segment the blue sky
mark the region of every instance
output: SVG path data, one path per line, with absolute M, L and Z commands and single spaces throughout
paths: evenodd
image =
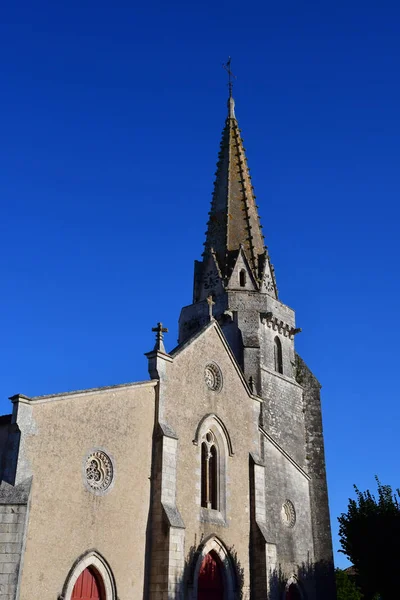
M 231 54 L 237 79 L 234 94 L 262 220 L 282 300 L 294 308 L 303 333 L 296 338 L 297 349 L 323 384 L 323 408 L 328 476 L 335 551 L 338 547 L 336 518 L 346 507 L 354 482 L 362 489 L 373 486 L 375 473 L 386 483 L 399 486 L 397 430 L 400 414 L 397 389 L 400 288 L 398 274 L 400 91 L 399 5 L 394 2 L 237 2 L 167 3 L 22 1 L 3 6 L 0 28 L 1 69 L 0 240 L 2 293 L 0 297 L 0 410 L 9 412 L 8 396 L 18 392 L 33 395 L 106 385 L 147 378 L 146 352 L 154 345 L 151 328 L 159 319 L 168 326 L 167 349 L 176 345 L 179 308 L 191 302 L 193 260 L 201 255 L 219 143 L 226 112 L 226 77 L 221 65 Z M 337 564 L 344 565 L 346 560 L 336 553 Z

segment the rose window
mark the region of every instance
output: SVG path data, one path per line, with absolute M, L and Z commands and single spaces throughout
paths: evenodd
M 211 363 L 206 365 L 204 373 L 204 377 L 206 384 L 211 390 L 216 391 L 220 391 L 222 388 L 222 374 L 220 369 L 215 363 Z
M 286 527 L 290 528 L 294 527 L 296 520 L 296 515 L 293 503 L 289 500 L 287 500 L 282 504 L 281 515 L 281 519 L 283 523 Z
M 89 455 L 86 461 L 85 470 L 86 480 L 89 487 L 95 491 L 105 491 L 111 484 L 113 477 L 113 466 L 110 458 L 104 451 L 96 451 Z

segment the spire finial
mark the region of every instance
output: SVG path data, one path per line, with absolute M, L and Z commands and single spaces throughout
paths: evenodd
M 233 73 L 231 70 L 231 58 L 229 55 L 227 63 L 223 64 L 223 68 L 227 71 L 228 75 L 229 100 L 230 99 L 232 98 L 233 83 L 233 79 L 237 79 L 237 78 Z

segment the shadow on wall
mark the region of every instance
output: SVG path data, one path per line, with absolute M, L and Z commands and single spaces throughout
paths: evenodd
M 292 597 L 297 600 L 297 596 L 285 596 L 293 583 L 299 593 L 299 600 L 336 600 L 335 576 L 333 562 L 321 561 L 316 563 L 303 563 L 290 572 L 279 567 L 270 573 L 268 584 L 269 589 L 268 600 L 285 600 Z M 210 541 L 216 538 L 212 536 L 206 537 L 202 536 L 198 543 L 195 535 L 194 543 L 188 550 L 185 561 L 182 576 L 175 578 L 175 592 L 173 596 L 175 600 L 197 600 L 197 581 L 199 574 L 199 569 Z M 226 575 L 224 586 L 230 578 L 228 595 L 230 600 L 248 600 L 250 596 L 249 586 L 245 586 L 244 569 L 238 557 L 234 546 L 228 547 L 224 546 L 225 558 L 221 558 L 221 565 Z M 268 596 L 266 588 L 262 595 L 263 600 Z
M 270 574 L 269 578 L 270 600 L 280 600 L 285 599 L 285 594 L 288 590 L 290 583 L 295 583 L 300 591 L 301 600 L 336 600 L 336 592 L 334 574 L 334 567 L 332 562 L 322 561 L 315 563 L 303 563 L 294 571 L 290 574 L 279 567 Z
M 197 600 L 197 587 L 195 579 L 198 573 L 199 562 L 201 562 L 202 553 L 205 545 L 210 538 L 201 537 L 198 544 L 195 536 L 195 543 L 190 547 L 186 558 L 182 577 L 176 580 L 176 600 Z M 242 600 L 244 587 L 244 569 L 238 559 L 234 546 L 230 547 L 224 547 L 227 553 L 226 557 L 222 559 L 222 566 L 226 573 L 233 574 L 234 600 Z
M 336 594 L 333 563 L 324 561 L 316 563 L 303 563 L 290 573 L 280 567 L 269 574 L 269 589 L 268 600 L 286 600 L 286 594 L 291 584 L 295 584 L 299 591 L 300 600 L 336 600 Z M 202 537 L 198 543 L 194 543 L 189 550 L 185 562 L 182 577 L 175 581 L 176 600 L 197 600 L 197 581 L 199 566 L 202 560 L 203 550 L 209 539 Z M 226 573 L 230 573 L 233 580 L 232 589 L 229 593 L 229 600 L 248 600 L 250 593 L 249 587 L 245 586 L 244 571 L 234 546 L 225 548 L 227 555 L 222 561 L 222 565 Z M 262 597 L 266 597 L 267 589 Z

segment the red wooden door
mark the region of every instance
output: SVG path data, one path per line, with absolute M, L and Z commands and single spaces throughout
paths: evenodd
M 198 600 L 224 600 L 224 590 L 221 561 L 215 553 L 211 552 L 205 556 L 201 565 L 199 574 L 198 585 Z
M 73 591 L 71 600 L 106 600 L 103 591 L 103 586 L 100 578 L 93 569 L 87 568 L 81 574 L 75 584 Z
M 292 583 L 286 593 L 286 600 L 301 600 L 300 592 L 299 591 L 297 586 L 293 584 Z

